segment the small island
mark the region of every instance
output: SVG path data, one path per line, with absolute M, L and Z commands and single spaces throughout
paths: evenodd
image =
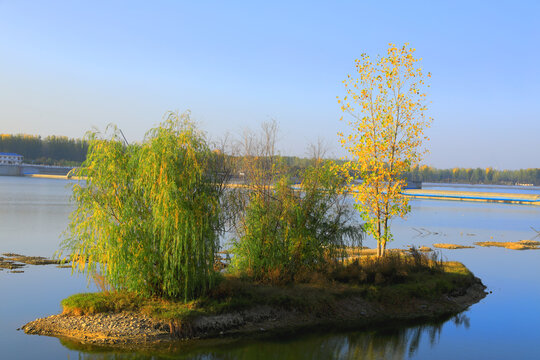
M 339 132 L 340 143 L 349 154 L 347 162 L 324 158 L 323 143 L 310 146 L 312 157 L 303 168 L 293 168 L 276 152 L 277 122 L 263 123 L 259 134 L 246 132 L 236 145 L 215 147 L 190 118 L 190 113 L 169 112 L 162 123 L 149 131 L 141 143 L 129 143 L 120 129 L 110 125 L 104 134 L 96 130 L 88 133 L 88 153 L 80 168 L 72 172 L 80 181 L 73 185 L 74 208 L 61 250 L 68 254 L 74 270 L 85 273 L 103 290 L 98 293 L 74 295 L 62 301 L 63 313 L 23 325 L 25 333 L 71 338 L 84 343 L 111 346 L 142 346 L 187 339 L 294 332 L 310 328 L 359 328 L 384 323 L 437 318 L 462 311 L 485 296 L 485 286 L 461 263 L 445 262 L 429 248 L 395 251 L 386 247 L 393 239 L 390 227 L 392 218 L 405 215 L 411 210 L 403 191 L 407 184 L 406 173 L 421 162 L 424 131 L 432 121 L 426 117 L 426 78 L 412 47 L 390 44 L 386 55 L 373 62 L 366 53 L 354 61 L 357 74 L 344 80 L 347 96 L 337 98 L 343 112 L 351 116 L 346 133 Z M 370 251 L 361 243 L 367 233 L 372 235 L 378 246 Z
M 337 269 L 331 274 L 317 274 L 303 283 L 282 286 L 255 283 L 232 276 L 224 276 L 216 287 L 206 296 L 191 302 L 169 301 L 157 298 L 147 298 L 128 292 L 108 292 L 77 294 L 62 301 L 63 313 L 32 321 L 21 328 L 28 334 L 45 335 L 71 339 L 84 344 L 126 348 L 154 347 L 183 339 L 199 339 L 225 337 L 266 336 L 321 328 L 360 329 L 384 323 L 418 320 L 432 320 L 459 313 L 486 296 L 485 285 L 459 262 L 434 262 L 422 253 L 393 252 L 381 262 L 369 255 L 354 260 L 347 266 Z

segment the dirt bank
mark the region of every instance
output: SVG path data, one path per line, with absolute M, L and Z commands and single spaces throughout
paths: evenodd
M 197 339 L 230 336 L 252 335 L 256 333 L 291 331 L 326 326 L 359 328 L 386 322 L 420 319 L 432 319 L 463 311 L 486 296 L 485 287 L 477 278 L 473 285 L 433 300 L 411 299 L 399 302 L 399 306 L 370 302 L 358 296 L 343 297 L 330 306 L 331 310 L 326 313 L 312 314 L 294 310 L 267 306 L 258 306 L 247 310 L 209 316 L 201 316 L 179 323 L 157 320 L 138 313 L 127 312 L 77 316 L 59 314 L 35 320 L 21 327 L 25 333 L 69 338 L 85 344 L 125 347 L 144 347 L 184 339 Z

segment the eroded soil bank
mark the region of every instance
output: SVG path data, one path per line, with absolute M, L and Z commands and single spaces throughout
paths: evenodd
M 323 313 L 307 313 L 293 309 L 287 309 L 271 306 L 258 306 L 245 310 L 216 315 L 201 316 L 179 323 L 153 319 L 145 315 L 133 312 L 107 313 L 79 316 L 59 314 L 35 320 L 21 327 L 25 333 L 73 339 L 85 344 L 119 347 L 150 347 L 183 339 L 199 339 L 226 336 L 248 336 L 258 333 L 269 333 L 330 326 L 346 328 L 361 328 L 386 322 L 427 319 L 434 319 L 442 316 L 459 313 L 486 296 L 486 287 L 476 277 L 474 282 L 466 288 L 459 289 L 435 299 L 426 300 L 414 298 L 404 301 L 399 301 L 399 305 L 394 305 L 371 302 L 359 296 L 342 297 L 329 307 L 330 311 Z

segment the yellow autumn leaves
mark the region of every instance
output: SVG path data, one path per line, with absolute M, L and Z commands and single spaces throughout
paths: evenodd
M 362 54 L 360 58 L 355 60 L 356 76 L 348 75 L 345 81 L 346 96 L 337 98 L 342 110 L 350 116 L 349 124 L 350 134 L 339 133 L 341 145 L 349 152 L 351 161 L 346 165 L 350 172 L 360 174 L 363 183 L 356 185 L 355 199 L 361 206 L 367 229 L 378 242 L 378 255 L 384 255 L 386 243 L 392 239 L 388 220 L 395 216 L 404 216 L 409 210 L 408 201 L 400 194 L 406 182 L 402 175 L 419 162 L 422 156 L 421 145 L 427 138 L 423 131 L 430 125 L 431 119 L 426 119 L 425 114 L 427 108 L 425 104 L 426 95 L 424 91 L 425 83 L 422 69 L 416 65 L 419 60 L 414 57 L 415 49 L 405 44 L 399 48 L 390 43 L 385 57 L 378 57 L 376 62 L 372 62 L 367 54 Z

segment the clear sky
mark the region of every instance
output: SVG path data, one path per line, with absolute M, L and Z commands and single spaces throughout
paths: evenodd
M 160 122 L 165 111 L 190 109 L 195 120 L 214 138 L 226 133 L 239 134 L 247 127 L 256 129 L 261 122 L 275 119 L 280 127 L 279 146 L 283 155 L 305 155 L 307 145 L 320 137 L 328 143 L 337 157 L 344 154 L 338 144 L 336 133 L 344 128 L 336 96 L 344 94 L 342 80 L 354 70 L 354 59 L 364 52 L 374 56 L 385 53 L 389 41 L 400 45 L 408 41 L 422 59 L 423 68 L 432 73 L 429 114 L 435 120 L 428 132 L 430 153 L 424 163 L 440 168 L 492 166 L 501 169 L 540 167 L 540 1 L 266 1 L 190 1 L 19 1 L 0 0 L 0 132 L 81 137 L 93 126 L 103 129 L 110 122 L 117 123 L 130 141 L 141 140 L 148 129 Z

